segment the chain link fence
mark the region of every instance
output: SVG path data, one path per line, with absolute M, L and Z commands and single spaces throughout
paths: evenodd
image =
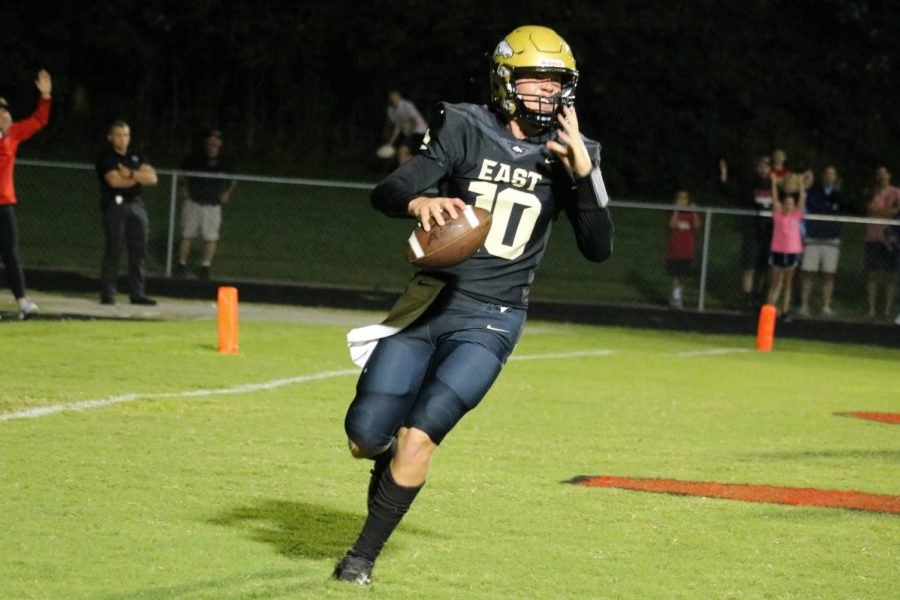
M 383 291 L 400 291 L 413 271 L 403 259 L 412 220 L 388 219 L 371 208 L 368 197 L 373 184 L 363 183 L 234 175 L 237 185 L 228 204 L 224 206 L 219 249 L 212 267 L 213 280 L 225 282 L 271 282 Z M 668 221 L 673 205 L 613 200 L 612 209 L 616 232 L 614 256 L 608 262 L 596 265 L 581 258 L 565 216 L 555 226 L 555 230 L 531 294 L 534 300 L 593 305 L 668 306 L 672 282 L 665 269 Z M 16 171 L 21 258 L 27 269 L 67 270 L 98 278 L 103 248 L 99 186 L 93 165 L 19 159 Z M 702 215 L 703 227 L 695 233 L 696 258 L 683 291 L 682 311 L 752 311 L 742 289 L 740 260 L 742 233 L 757 215 L 750 211 L 711 207 L 692 207 Z M 144 197 L 151 224 L 147 265 L 148 276 L 171 277 L 180 237 L 180 206 L 176 184 L 180 171 L 159 169 L 159 185 L 145 189 Z M 864 269 L 863 239 L 866 223 L 892 221 L 840 216 L 844 223 L 839 266 L 835 276 L 834 319 L 865 320 L 868 310 L 866 275 Z M 810 318 L 821 318 L 821 281 L 816 277 L 810 297 Z M 803 273 L 795 277 L 794 306 L 799 308 Z M 191 265 L 198 268 L 201 244 L 195 242 Z M 891 286 L 896 285 L 895 272 L 885 276 Z M 883 297 L 879 297 L 879 314 L 883 314 Z

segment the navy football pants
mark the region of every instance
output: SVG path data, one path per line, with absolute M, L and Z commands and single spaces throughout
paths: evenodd
M 517 342 L 525 321 L 525 311 L 479 301 L 446 289 L 419 319 L 402 331 L 379 342 L 359 378 L 355 397 L 348 410 L 345 421 L 346 434 L 358 447 L 374 452 L 386 447 L 401 426 L 416 428 L 426 432 L 437 445 L 464 415 L 478 404 L 490 388 Z

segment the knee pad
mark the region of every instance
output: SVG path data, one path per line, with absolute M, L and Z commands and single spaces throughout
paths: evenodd
M 404 401 L 404 397 L 370 394 L 364 394 L 356 397 L 347 412 L 344 423 L 346 434 L 350 440 L 367 453 L 372 454 L 378 453 L 391 443 L 393 437 L 402 422 L 405 411 L 405 407 L 409 405 L 409 401 Z

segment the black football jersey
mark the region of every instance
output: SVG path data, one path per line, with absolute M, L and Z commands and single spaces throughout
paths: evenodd
M 484 245 L 471 258 L 456 266 L 441 270 L 436 274 L 461 292 L 484 301 L 518 307 L 527 307 L 529 288 L 545 251 L 553 222 L 563 209 L 571 215 L 577 202 L 575 181 L 559 160 L 544 146 L 547 138 L 519 140 L 515 138 L 502 120 L 486 106 L 443 103 L 425 136 L 420 154 L 391 174 L 373 194 L 373 203 L 384 212 L 397 214 L 413 198 L 436 185 L 440 196 L 460 198 L 467 204 L 483 208 L 492 212 L 491 228 Z M 595 165 L 599 165 L 600 144 L 585 138 L 585 143 Z

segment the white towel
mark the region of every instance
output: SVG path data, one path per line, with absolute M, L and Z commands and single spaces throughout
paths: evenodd
M 348 332 L 347 341 L 352 362 L 363 368 L 380 339 L 390 336 L 400 331 L 408 326 L 421 316 L 437 297 L 446 283 L 428 275 L 417 274 L 410 281 L 405 291 L 397 300 L 385 319 L 380 323 L 356 328 Z

